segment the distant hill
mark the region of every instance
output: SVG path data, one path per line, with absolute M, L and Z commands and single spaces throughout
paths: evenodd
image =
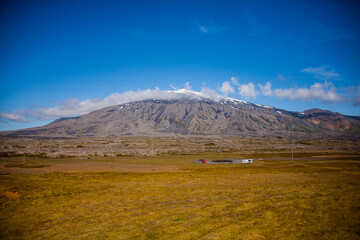
M 195 97 L 187 97 L 169 100 L 160 100 L 152 99 L 127 103 L 97 110 L 87 114 L 76 117 L 58 119 L 47 125 L 39 127 L 3 133 L 3 135 L 11 136 L 74 137 L 92 136 L 99 137 L 113 136 L 142 135 L 153 136 L 178 134 L 183 135 L 227 135 L 250 136 L 278 136 L 314 134 L 351 134 L 356 135 L 360 133 L 360 117 L 347 116 L 325 110 L 313 109 L 302 112 L 292 112 L 272 107 L 264 106 L 229 98 L 215 99 L 206 98 L 195 92 L 188 91 L 186 97 L 190 93 Z

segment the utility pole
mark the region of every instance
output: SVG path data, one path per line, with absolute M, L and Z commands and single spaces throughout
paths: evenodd
M 23 163 L 25 166 L 25 154 L 24 152 L 23 159 Z
M 292 150 L 292 164 L 294 164 L 293 151 L 293 147 Z

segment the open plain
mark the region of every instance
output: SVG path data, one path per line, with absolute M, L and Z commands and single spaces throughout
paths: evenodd
M 0 184 L 1 196 L 0 233 L 2 239 L 360 239 L 360 155 L 357 141 L 313 141 L 277 139 L 200 138 L 129 138 L 100 140 L 108 144 L 94 144 L 100 139 L 64 140 L 39 140 L 27 141 L 2 139 L 2 149 L 17 149 L 19 152 L 9 151 L 0 158 Z M 254 164 L 204 164 L 193 162 L 201 158 L 212 160 L 242 158 L 254 158 Z M 108 156 L 91 152 L 100 152 L 102 146 L 111 144 L 123 146 Z M 67 156 L 46 156 L 46 150 L 50 153 L 57 153 L 58 149 L 69 149 L 70 145 L 75 151 Z M 145 155 L 145 146 L 156 146 L 151 154 Z M 35 143 L 41 147 L 36 148 L 28 146 Z M 33 148 L 44 152 L 30 152 Z
M 113 0 L 69 1 L 9 1 L 1 1 L 0 37 L 0 240 L 65 240 L 72 239 L 97 240 L 138 239 L 183 240 L 273 239 L 278 240 L 360 239 L 360 1 L 250 1 L 242 0 L 206 1 L 202 0 L 140 1 Z

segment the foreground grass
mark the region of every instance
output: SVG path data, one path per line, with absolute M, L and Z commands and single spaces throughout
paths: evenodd
M 121 173 L 117 172 L 85 173 L 10 174 L 0 176 L 1 195 L 0 222 L 0 238 L 9 239 L 360 239 L 360 161 L 356 160 L 301 162 L 295 164 L 285 161 L 258 161 L 254 164 L 244 165 L 231 164 L 227 165 L 204 165 L 177 160 L 171 164 L 178 164 L 183 171 L 178 172 L 146 173 Z

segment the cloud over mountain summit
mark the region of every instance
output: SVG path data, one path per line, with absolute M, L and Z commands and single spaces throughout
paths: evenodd
M 5 111 L 0 114 L 1 119 L 16 122 L 30 122 L 31 118 L 42 120 L 49 120 L 64 117 L 76 116 L 84 114 L 103 108 L 120 104 L 150 99 L 166 100 L 179 99 L 192 99 L 207 98 L 213 100 L 225 99 L 230 95 L 236 95 L 242 98 L 249 99 L 254 99 L 259 96 L 274 98 L 305 101 L 313 101 L 317 100 L 328 103 L 337 104 L 346 102 L 350 102 L 357 106 L 359 101 L 359 91 L 345 95 L 338 90 L 332 83 L 326 80 L 322 83 L 316 82 L 308 88 L 307 87 L 273 88 L 271 81 L 264 84 L 255 84 L 249 80 L 249 82 L 239 81 L 237 77 L 232 77 L 230 81 L 224 81 L 221 87 L 218 87 L 218 91 L 203 86 L 200 92 L 193 91 L 188 81 L 183 89 L 177 89 L 172 86 L 173 90 L 160 90 L 159 88 L 134 91 L 128 91 L 121 93 L 114 93 L 109 95 L 103 99 L 99 98 L 93 99 L 80 100 L 75 98 L 62 101 L 53 107 L 45 108 L 41 107 L 34 109 L 23 109 L 10 112 Z
M 140 90 L 136 91 L 127 91 L 123 93 L 115 93 L 110 95 L 103 99 L 98 98 L 96 99 L 89 99 L 85 100 L 73 99 L 65 100 L 53 107 L 47 108 L 43 108 L 41 107 L 34 110 L 18 110 L 11 113 L 7 112 L 0 113 L 0 116 L 5 119 L 12 121 L 23 122 L 29 122 L 29 117 L 35 118 L 41 120 L 48 120 L 63 117 L 76 116 L 84 114 L 103 108 L 120 104 L 150 99 L 166 100 L 179 99 L 192 99 L 207 98 L 213 100 L 218 100 L 225 97 L 224 96 L 218 95 L 216 91 L 203 87 L 200 92 L 193 91 L 187 82 L 185 89 L 173 90 L 161 90 L 157 88 L 153 89 Z

